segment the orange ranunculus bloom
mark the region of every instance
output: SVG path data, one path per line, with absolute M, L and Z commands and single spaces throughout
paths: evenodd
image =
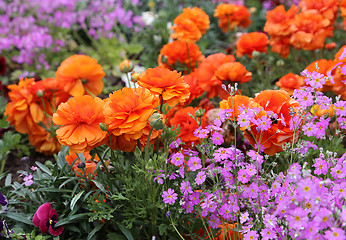
M 228 62 L 230 63 L 225 63 L 223 64 L 216 70 L 213 78 L 215 78 L 220 81 L 228 81 L 233 82 L 244 83 L 250 81 L 252 78 L 252 73 L 246 70 L 245 66 L 244 66 L 239 62 Z
M 115 136 L 119 136 L 124 135 L 125 140 L 128 141 L 137 140 L 142 136 L 143 130 L 147 125 L 149 117 L 153 114 L 154 110 L 159 104 L 159 100 L 157 96 L 151 94 L 147 89 L 135 88 L 136 89 L 128 88 L 124 88 L 109 95 L 109 97 L 106 101 L 104 107 L 105 123 L 108 124 L 108 128 L 109 132 Z
M 335 49 L 336 45 L 336 43 L 334 42 L 329 43 L 325 44 L 324 48 L 329 50 L 334 49 Z
M 177 104 L 182 104 L 186 102 L 189 98 L 190 93 L 188 84 L 184 83 L 183 79 L 181 76 L 181 74 L 176 71 L 171 71 L 168 69 L 161 67 L 154 68 L 150 68 L 141 74 L 137 84 L 149 90 L 153 94 L 162 96 L 163 103 L 167 103 L 169 106 L 173 106 Z
M 236 53 L 238 57 L 240 57 L 246 54 L 251 58 L 252 58 L 252 52 L 254 51 L 267 53 L 268 46 L 269 42 L 268 37 L 265 33 L 257 32 L 250 32 L 252 33 L 243 34 L 238 40 L 236 44 L 236 49 L 237 49 Z
M 306 68 L 310 73 L 315 72 L 317 72 L 325 75 L 326 77 L 328 73 L 333 67 L 334 67 L 337 62 L 332 60 L 321 59 L 313 62 L 308 66 Z M 327 79 L 322 89 L 320 89 L 318 90 L 324 91 L 328 91 L 332 90 L 333 84 L 329 81 L 331 80 Z M 333 71 L 333 75 L 334 73 L 336 71 Z
M 90 178 L 94 173 L 96 169 L 97 165 L 94 161 L 98 161 L 100 160 L 98 156 L 96 154 L 94 159 L 92 159 L 92 157 L 89 152 L 83 152 L 83 154 L 85 158 L 85 172 L 87 177 Z M 72 167 L 72 171 L 74 171 L 78 177 L 84 176 L 83 175 L 83 173 L 82 169 L 78 168 L 78 164 L 82 163 L 81 162 L 81 160 L 79 159 L 77 154 L 75 153 L 70 152 L 68 156 L 67 154 L 65 157 L 66 162 L 67 161 L 70 166 L 74 161 L 74 163 Z M 96 174 L 96 172 L 94 176 L 98 175 Z M 74 160 L 77 159 L 76 161 Z
M 292 95 L 295 89 L 298 89 L 304 85 L 304 77 L 291 73 L 289 73 L 280 78 L 278 82 L 276 82 L 276 85 L 282 89 L 280 90 L 283 90 L 287 92 L 291 95 Z
M 293 112 L 297 112 L 297 108 L 299 107 L 299 103 L 290 97 L 286 91 L 278 90 L 266 90 L 261 92 L 255 97 L 255 101 L 266 111 L 271 111 L 278 115 L 279 118 L 283 117 L 282 121 L 273 122 L 270 129 L 266 131 L 261 132 L 257 131 L 256 127 L 252 125 L 251 130 L 252 134 L 251 135 L 246 131 L 244 135 L 247 140 L 252 144 L 256 144 L 257 142 L 264 147 L 264 152 L 269 155 L 273 156 L 274 154 L 283 151 L 282 147 L 285 143 L 295 141 L 298 139 L 299 133 L 294 131 L 290 129 L 290 121 L 292 117 L 290 114 L 291 109 L 293 109 Z M 255 137 L 256 142 L 254 140 Z
M 175 26 L 172 27 L 174 33 L 171 34 L 171 38 L 179 40 L 185 42 L 194 42 L 199 40 L 209 27 L 210 23 L 208 15 L 202 10 L 196 7 L 192 8 L 187 8 L 183 9 L 183 13 L 176 17 L 174 21 Z
M 266 19 L 267 20 L 264 27 L 264 31 L 269 34 L 271 39 L 269 43 L 272 47 L 272 51 L 280 54 L 284 58 L 288 57 L 290 50 L 289 38 L 292 32 L 290 28 L 294 18 L 296 14 L 299 10 L 297 6 L 293 5 L 291 7 L 287 12 L 282 4 L 272 10 L 267 12 Z
M 42 153 L 46 155 L 51 155 L 59 152 L 61 148 L 61 144 L 60 144 L 55 136 L 53 136 L 43 128 L 39 126 L 33 130 L 29 133 L 29 143 L 34 146 L 36 151 Z
M 194 131 L 199 127 L 197 122 L 189 115 L 189 113 L 193 115 L 194 117 L 195 113 L 199 108 L 195 107 L 196 108 L 190 107 L 186 107 L 180 109 L 176 111 L 171 119 L 169 119 L 169 125 L 173 127 L 179 125 L 180 127 L 180 132 L 177 138 L 181 138 L 181 141 L 187 144 L 186 146 L 191 146 L 192 142 L 197 143 L 200 139 L 194 135 Z M 202 127 L 206 127 L 206 119 L 204 115 L 202 118 Z
M 73 97 L 65 103 L 60 104 L 56 112 L 53 116 L 53 122 L 57 125 L 61 125 L 60 127 L 56 132 L 58 140 L 61 144 L 69 146 L 71 152 L 79 153 L 89 151 L 93 148 L 103 144 L 107 132 L 101 130 L 99 124 L 104 123 L 105 119 L 103 112 L 104 101 L 99 98 L 86 95 L 83 96 Z
M 163 66 L 173 71 L 176 67 L 182 67 L 186 69 L 194 70 L 204 58 L 204 57 L 199 49 L 198 45 L 193 42 L 189 43 L 178 41 L 174 41 L 165 45 L 164 45 L 160 52 L 159 56 L 158 61 L 159 66 Z M 166 58 L 163 63 L 162 58 Z
M 191 19 L 194 22 L 201 33 L 202 35 L 206 33 L 210 26 L 210 22 L 209 17 L 203 10 L 197 7 L 192 7 L 194 8 L 187 7 L 189 8 L 184 8 L 183 11 L 182 15 L 183 15 L 187 18 Z
M 80 96 L 91 93 L 96 96 L 101 93 L 104 85 L 102 80 L 105 74 L 101 66 L 97 62 L 96 60 L 88 56 L 82 55 L 73 55 L 62 62 L 57 70 L 56 74 L 56 78 L 61 86 L 63 87 L 64 91 L 68 92 L 72 96 Z
M 330 22 L 331 21 L 319 14 L 317 10 L 307 10 L 296 15 L 291 27 L 292 34 L 290 39 L 290 43 L 295 49 L 312 50 L 319 49 L 323 48 L 325 41 L 327 37 L 333 36 L 333 27 L 330 26 Z
M 197 71 L 197 79 L 200 86 L 203 90 L 207 92 L 207 97 L 212 98 L 218 96 L 223 99 L 228 97 L 230 95 L 222 89 L 222 81 L 215 77 L 214 76 L 219 67 L 225 63 L 234 62 L 235 59 L 233 55 L 226 55 L 222 53 L 217 53 L 209 56 L 205 59 L 201 63 Z
M 318 117 L 321 117 L 327 114 L 328 114 L 329 117 L 333 117 L 335 113 L 334 106 L 335 105 L 331 105 L 328 109 L 322 109 L 320 105 L 316 104 L 314 105 L 313 105 L 310 111 L 312 114 Z
M 189 85 L 190 96 L 188 102 L 187 100 L 187 104 L 191 103 L 193 99 L 195 99 L 203 95 L 204 91 L 200 86 L 198 83 L 197 76 L 197 70 L 194 71 L 188 75 L 184 75 L 183 77 L 183 81 L 187 84 Z
M 298 13 L 299 9 L 296 5 L 292 5 L 288 11 L 286 11 L 283 5 L 278 6 L 272 10 L 268 11 L 266 15 L 266 22 L 264 28 L 264 32 L 268 33 L 271 36 L 278 37 L 278 36 L 282 37 L 289 36 L 291 33 L 290 27 L 293 20 L 296 14 Z
M 342 62 L 346 63 L 346 56 L 342 56 L 344 57 L 340 59 L 340 58 L 342 54 L 346 48 L 346 45 L 342 46 L 336 54 L 335 53 L 334 60 L 337 62 Z
M 223 32 L 226 32 L 233 29 L 237 26 L 239 26 L 245 28 L 249 27 L 251 23 L 250 16 L 250 12 L 245 6 L 232 4 L 226 4 L 224 3 L 217 6 L 214 12 L 214 17 L 218 17 L 218 23 Z
M 338 11 L 338 4 L 339 0 L 318 0 L 320 1 L 312 0 L 300 0 L 299 4 L 303 12 L 310 9 L 314 9 L 318 11 L 323 17 L 329 20 L 331 25 L 333 25 L 336 19 Z

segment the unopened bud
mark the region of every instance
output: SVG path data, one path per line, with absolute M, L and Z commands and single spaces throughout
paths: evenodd
M 205 110 L 201 108 L 199 109 L 195 112 L 195 117 L 201 117 L 205 114 Z
M 105 123 L 99 123 L 100 129 L 103 131 L 107 131 L 108 129 L 108 125 Z
M 131 80 L 134 84 L 135 83 L 139 80 L 139 76 L 141 76 L 136 72 L 135 72 L 131 74 Z
M 132 62 L 128 60 L 123 60 L 120 64 L 119 66 L 120 70 L 122 73 L 126 73 L 131 72 L 134 68 L 134 66 Z
M 77 165 L 77 167 L 81 169 L 84 168 L 85 168 L 86 164 L 85 166 L 85 163 L 82 162 Z
M 252 57 L 255 58 L 259 57 L 261 53 L 257 51 L 253 51 L 252 53 Z
M 161 60 L 162 63 L 166 63 L 168 61 L 168 57 L 164 55 L 162 55 Z
M 41 89 L 37 91 L 36 94 L 37 96 L 41 98 L 42 97 L 43 97 L 45 93 L 43 89 L 42 91 Z
M 276 64 L 278 67 L 284 66 L 285 64 L 283 60 L 281 59 L 277 61 Z
M 160 130 L 163 129 L 165 124 L 164 123 L 164 119 L 165 119 L 163 115 L 156 112 L 155 113 L 154 112 L 150 118 L 149 117 L 150 126 L 156 130 Z

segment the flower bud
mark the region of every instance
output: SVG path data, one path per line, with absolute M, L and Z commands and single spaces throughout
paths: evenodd
M 100 129 L 103 131 L 107 131 L 108 129 L 108 125 L 105 123 L 99 123 Z
M 252 57 L 255 58 L 259 57 L 261 53 L 257 51 L 253 51 L 252 53 Z
M 276 64 L 278 67 L 284 66 L 285 64 L 283 60 L 281 59 L 277 61 Z
M 135 83 L 139 80 L 139 76 L 141 76 L 136 72 L 135 72 L 131 74 L 131 80 L 134 84 Z
M 201 117 L 205 114 L 205 110 L 201 108 L 199 109 L 195 112 L 195 117 L 198 117 L 196 118 Z
M 78 164 L 77 167 L 81 169 L 84 168 L 85 168 L 86 164 L 82 162 Z
M 164 125 L 165 125 L 164 122 L 165 117 L 163 115 L 156 112 L 155 113 L 154 112 L 150 118 L 149 117 L 150 126 L 156 130 L 160 130 L 163 129 Z
M 37 96 L 41 98 L 42 97 L 43 97 L 45 93 L 44 90 L 41 89 L 37 91 L 36 94 Z
M 126 73 L 131 72 L 134 68 L 134 66 L 132 62 L 128 60 L 123 60 L 120 64 L 119 66 L 120 70 L 122 73 Z

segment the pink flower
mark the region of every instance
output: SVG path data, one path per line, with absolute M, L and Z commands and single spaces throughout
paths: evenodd
M 57 222 L 59 218 L 57 213 L 55 209 L 51 209 L 51 205 L 50 203 L 46 203 L 42 205 L 41 205 L 35 213 L 32 221 L 36 227 L 40 227 L 40 230 L 42 234 L 46 233 L 48 230 L 51 235 L 56 236 L 57 236 L 61 235 L 64 229 L 63 226 L 55 227 L 55 225 Z
M 206 174 L 202 171 L 203 172 L 198 172 L 198 173 L 195 180 L 196 184 L 200 185 L 201 184 L 205 181 L 206 177 Z
M 325 234 L 326 239 L 340 240 L 344 240 L 346 239 L 345 235 L 344 230 L 339 228 L 331 227 L 331 230 L 326 231 Z
M 167 204 L 174 204 L 174 202 L 175 202 L 177 198 L 177 194 L 175 193 L 173 189 L 169 188 L 168 190 L 163 192 L 162 196 L 163 198 L 163 202 Z
M 184 155 L 181 153 L 174 153 L 171 157 L 171 163 L 175 165 L 175 166 L 179 166 L 183 164 L 184 160 Z
M 221 134 L 218 132 L 214 132 L 211 137 L 213 144 L 217 145 L 221 145 L 224 141 L 222 134 Z
M 191 171 L 195 171 L 202 168 L 201 161 L 202 160 L 198 157 L 191 157 L 188 162 L 188 164 L 187 162 L 189 168 Z
M 238 178 L 237 176 L 238 181 L 239 181 L 245 184 L 246 183 L 250 180 L 250 176 L 248 175 L 247 170 L 244 169 L 240 169 L 238 172 Z

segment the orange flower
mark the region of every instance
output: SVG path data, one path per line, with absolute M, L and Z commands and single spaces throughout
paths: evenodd
M 59 152 L 61 148 L 61 144 L 60 144 L 55 136 L 53 136 L 43 128 L 39 126 L 33 130 L 29 133 L 29 143 L 34 146 L 36 151 L 42 153 L 46 155 L 51 155 Z
M 289 39 L 292 32 L 290 28 L 294 18 L 296 14 L 299 10 L 297 6 L 293 5 L 291 7 L 287 12 L 282 4 L 272 10 L 267 12 L 266 19 L 267 20 L 264 27 L 264 31 L 269 34 L 271 38 L 269 43 L 272 47 L 272 51 L 280 54 L 284 58 L 288 57 L 290 50 Z
M 290 44 L 292 44 L 294 48 L 299 49 L 308 50 L 312 50 L 319 49 L 323 48 L 325 40 L 328 37 L 333 36 L 333 27 L 330 26 L 330 22 L 331 21 L 319 14 L 317 10 L 307 10 L 296 15 L 291 27 L 292 33 L 290 40 Z
M 327 114 L 328 114 L 329 117 L 333 117 L 335 113 L 334 107 L 333 105 L 331 106 L 327 109 L 322 109 L 320 105 L 316 104 L 314 105 L 313 105 L 310 111 L 312 114 L 320 118 L 321 117 Z
M 334 49 L 335 49 L 336 45 L 336 43 L 334 42 L 329 43 L 325 44 L 324 48 L 329 50 Z
M 247 28 L 251 24 L 250 15 L 250 13 L 246 7 L 241 5 L 227 4 L 224 3 L 217 6 L 214 12 L 214 17 L 217 17 L 219 21 L 218 20 L 219 27 L 223 30 L 221 31 L 226 32 L 233 29 L 237 26 L 242 26 L 240 27 Z
M 174 33 L 171 34 L 171 38 L 179 40 L 185 42 L 191 42 L 198 41 L 206 31 L 209 27 L 210 23 L 208 15 L 202 10 L 196 7 L 192 8 L 187 8 L 183 9 L 183 13 L 176 17 L 174 21 L 175 26 L 172 27 Z
M 94 161 L 98 161 L 100 160 L 98 156 L 96 155 L 95 154 L 95 159 L 92 159 L 92 157 L 89 152 L 83 152 L 83 154 L 85 158 L 85 173 L 88 178 L 90 178 L 94 173 L 96 169 L 97 165 Z M 68 156 L 67 154 L 65 157 L 66 162 L 67 161 L 70 166 L 74 162 L 73 166 L 72 167 L 72 171 L 74 171 L 78 177 L 80 177 L 84 175 L 83 170 L 77 166 L 81 163 L 81 160 L 79 159 L 77 154 L 75 153 L 70 152 Z M 96 172 L 94 176 L 98 175 L 96 174 Z
M 163 66 L 171 70 L 175 69 L 175 68 L 180 66 L 184 69 L 188 69 L 192 70 L 196 68 L 196 67 L 204 58 L 204 57 L 199 49 L 198 45 L 193 42 L 189 43 L 178 41 L 174 41 L 165 45 L 164 45 L 160 52 L 159 56 L 158 61 L 159 66 Z M 163 62 L 162 58 L 165 58 L 165 61 Z
M 346 0 L 341 0 L 339 4 L 341 13 L 340 14 L 345 20 L 346 16 Z
M 88 56 L 82 55 L 73 55 L 62 62 L 58 69 L 56 73 L 56 77 L 59 83 L 63 88 L 67 92 L 72 96 L 81 96 L 85 94 L 92 94 L 96 96 L 101 93 L 104 85 L 102 79 L 105 75 L 105 74 L 102 68 L 97 62 L 96 60 Z
M 318 11 L 322 16 L 330 21 L 330 22 L 331 27 L 334 23 L 337 16 L 338 10 L 338 4 L 339 0 L 318 0 L 320 1 L 312 0 L 301 0 L 299 3 L 302 10 L 303 11 L 305 11 L 310 9 L 314 9 Z
M 257 32 L 250 32 L 252 33 L 243 34 L 238 40 L 236 44 L 237 51 L 236 53 L 238 57 L 240 57 L 246 54 L 251 58 L 252 58 L 252 52 L 254 51 L 267 53 L 267 47 L 269 43 L 268 37 L 265 33 Z
M 212 77 L 222 82 L 223 81 L 237 82 L 241 84 L 250 81 L 252 78 L 252 73 L 246 70 L 246 69 L 241 63 L 237 62 L 231 62 L 223 64 L 215 71 L 214 77 Z
M 105 119 L 105 123 L 108 124 L 108 128 L 109 132 L 116 136 L 123 136 L 126 141 L 130 141 L 139 139 L 142 135 L 143 129 L 147 126 L 149 117 L 153 114 L 154 110 L 159 104 L 159 100 L 156 96 L 151 94 L 147 89 L 135 88 L 136 89 L 128 88 L 124 88 L 109 95 L 109 97 L 106 101 L 104 108 Z
M 189 85 L 190 96 L 188 102 L 187 100 L 187 104 L 191 103 L 193 99 L 195 99 L 201 96 L 204 92 L 203 90 L 198 83 L 197 76 L 197 71 L 193 71 L 192 73 L 188 75 L 184 75 L 183 77 L 183 81 L 187 84 Z
M 86 95 L 83 96 L 73 97 L 65 103 L 61 103 L 53 117 L 53 122 L 57 125 L 61 125 L 59 129 L 56 132 L 58 140 L 61 144 L 69 146 L 71 152 L 79 153 L 89 151 L 93 148 L 103 144 L 107 132 L 101 130 L 99 124 L 104 122 L 105 118 L 103 112 L 104 101 L 99 98 Z
M 161 67 L 154 68 L 150 68 L 141 74 L 137 84 L 149 90 L 153 94 L 162 96 L 163 103 L 167 103 L 170 107 L 180 103 L 181 104 L 185 103 L 189 98 L 190 93 L 188 84 L 184 83 L 180 73 L 176 71 L 171 71 L 165 68 Z
M 181 138 L 181 141 L 187 143 L 186 147 L 187 146 L 191 146 L 192 142 L 196 142 L 195 143 L 199 142 L 199 138 L 194 135 L 194 131 L 199 127 L 197 122 L 189 115 L 189 113 L 193 115 L 194 117 L 196 111 L 200 109 L 199 108 L 187 107 L 186 108 L 182 108 L 178 110 L 174 113 L 174 115 L 169 121 L 170 126 L 174 127 L 179 125 L 180 127 L 180 132 L 177 138 Z M 205 121 L 206 119 L 204 115 L 202 118 L 202 127 L 205 127 Z
M 197 71 L 197 79 L 200 86 L 203 90 L 207 92 L 207 97 L 212 98 L 218 95 L 221 99 L 226 98 L 230 95 L 222 89 L 222 82 L 218 78 L 214 76 L 219 67 L 225 63 L 234 62 L 235 59 L 233 55 L 226 55 L 222 53 L 217 53 L 208 56 L 207 58 L 203 60 L 199 67 Z
M 304 85 L 304 77 L 291 73 L 289 73 L 284 76 L 280 78 L 278 82 L 276 82 L 276 85 L 282 89 L 280 90 L 284 90 L 287 92 L 291 95 L 292 95 L 295 89 L 298 89 Z
M 247 140 L 252 144 L 258 143 L 264 146 L 264 152 L 269 155 L 272 156 L 279 152 L 283 151 L 282 147 L 285 143 L 294 141 L 298 140 L 299 133 L 295 132 L 289 128 L 290 124 L 289 123 L 292 117 L 290 114 L 291 109 L 293 109 L 293 112 L 297 112 L 298 102 L 290 98 L 289 94 L 287 92 L 280 90 L 266 90 L 261 92 L 255 97 L 255 101 L 266 111 L 271 111 L 278 115 L 279 118 L 283 117 L 282 121 L 273 122 L 270 129 L 262 132 L 258 132 L 255 126 L 251 126 L 251 135 L 246 131 L 244 135 Z M 253 141 L 255 137 L 256 141 Z
M 346 45 L 344 45 L 344 47 L 343 45 L 335 55 L 334 60 L 338 62 L 342 61 L 342 62 L 346 63 L 346 57 L 343 57 L 341 60 L 340 58 L 343 52 L 346 48 Z

